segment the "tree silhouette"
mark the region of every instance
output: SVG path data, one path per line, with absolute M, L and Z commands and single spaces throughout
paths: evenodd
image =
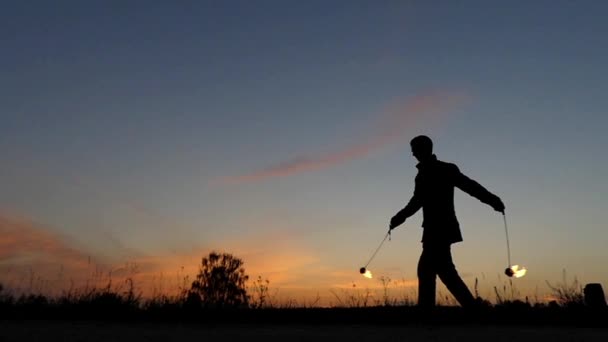
M 200 302 L 204 307 L 213 308 L 233 308 L 247 306 L 249 298 L 246 289 L 246 283 L 248 278 L 243 267 L 244 262 L 240 259 L 228 253 L 220 253 L 213 251 L 207 257 L 203 257 L 199 271 L 188 292 L 188 301 L 193 302 Z

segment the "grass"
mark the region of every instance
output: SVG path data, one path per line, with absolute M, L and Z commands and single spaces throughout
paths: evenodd
M 553 285 L 547 281 L 546 283 L 551 290 L 553 300 L 558 304 L 562 306 L 570 307 L 577 306 L 584 306 L 584 299 L 583 288 L 575 276 L 570 284 L 567 279 L 566 270 L 563 270 L 563 282 Z
M 105 279 L 105 284 L 100 285 L 102 277 L 96 274 L 94 281 L 87 281 L 82 287 L 77 287 L 72 283 L 69 288 L 56 295 L 45 294 L 43 286 L 37 286 L 33 280 L 27 287 L 14 289 L 0 285 L 0 305 L 20 305 L 31 302 L 52 305 L 79 306 L 104 304 L 114 306 L 127 306 L 141 308 L 155 308 L 167 306 L 182 307 L 187 300 L 186 295 L 190 278 L 182 274 L 176 285 L 176 289 L 168 289 L 162 285 L 163 275 L 159 277 L 159 284 L 152 289 L 151 295 L 144 297 L 131 276 L 122 282 L 114 283 L 110 273 Z M 335 308 L 360 308 L 384 306 L 415 306 L 418 292 L 404 279 L 396 281 L 388 277 L 383 276 L 378 278 L 381 287 L 374 289 L 357 286 L 354 282 L 351 288 L 330 289 L 331 298 L 327 306 Z M 493 286 L 494 306 L 502 306 L 522 302 L 528 305 L 540 306 L 547 305 L 557 305 L 567 307 L 584 305 L 582 287 L 576 278 L 569 284 L 564 270 L 563 282 L 555 284 L 547 283 L 550 290 L 549 301 L 544 302 L 539 299 L 537 293 L 531 302 L 527 296 L 523 298 L 511 279 L 504 280 L 501 286 Z M 317 308 L 322 300 L 317 292 L 317 297 L 307 301 L 291 299 L 278 299 L 279 289 L 272 289 L 269 280 L 259 276 L 251 281 L 247 290 L 249 297 L 248 309 L 299 308 Z M 442 306 L 457 306 L 458 304 L 452 296 L 439 290 L 437 296 L 437 305 Z M 493 305 L 486 299 L 481 299 L 478 279 L 476 278 L 473 290 L 476 297 L 485 302 L 489 306 Z M 32 280 L 37 278 L 31 275 Z
M 187 293 L 190 278 L 182 273 L 176 283 L 176 289 L 170 289 L 160 284 L 154 288 L 150 296 L 143 296 L 131 276 L 120 282 L 113 281 L 111 273 L 103 277 L 98 274 L 90 281 L 79 287 L 72 283 L 69 288 L 53 295 L 44 293 L 44 287 L 35 285 L 42 281 L 30 274 L 31 281 L 25 288 L 17 289 L 0 285 L 0 318 L 47 319 L 101 319 L 105 320 L 126 319 L 172 321 L 176 320 L 187 321 L 192 320 L 210 322 L 297 322 L 326 323 L 336 322 L 357 323 L 390 323 L 417 322 L 429 318 L 415 306 L 417 293 L 406 280 L 394 280 L 387 277 L 379 277 L 380 288 L 371 289 L 353 284 L 351 288 L 332 289 L 329 307 L 320 307 L 320 295 L 308 300 L 278 299 L 279 290 L 271 288 L 271 282 L 259 276 L 250 281 L 247 290 L 249 297 L 248 306 L 237 310 L 207 310 L 189 300 Z M 494 304 L 480 298 L 480 280 L 475 279 L 474 294 L 483 303 L 482 308 L 484 315 L 474 316 L 473 321 L 488 320 L 494 323 L 515 322 L 519 324 L 538 322 L 545 324 L 564 324 L 591 321 L 591 316 L 598 313 L 584 308 L 582 288 L 577 279 L 569 282 L 564 271 L 562 283 L 548 284 L 553 300 L 541 301 L 536 294 L 532 301 L 527 297 L 523 298 L 511 279 L 504 280 L 501 286 L 493 286 Z M 438 291 L 438 306 L 432 320 L 443 322 L 464 322 L 471 319 L 470 313 L 458 307 L 451 295 Z M 608 309 L 599 314 L 605 319 L 608 315 Z

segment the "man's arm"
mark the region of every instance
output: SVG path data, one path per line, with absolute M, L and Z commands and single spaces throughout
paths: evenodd
M 389 228 L 393 229 L 398 226 L 405 222 L 405 220 L 417 212 L 422 206 L 422 200 L 417 180 L 416 179 L 416 184 L 414 194 L 406 206 L 395 215 L 391 220 Z
M 454 165 L 455 173 L 455 186 L 470 195 L 476 198 L 482 202 L 491 206 L 496 211 L 504 213 L 505 207 L 502 201 L 499 197 L 495 195 L 490 192 L 477 182 L 469 178 L 465 175 Z

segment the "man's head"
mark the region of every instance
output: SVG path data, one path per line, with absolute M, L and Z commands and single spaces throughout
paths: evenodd
M 430 158 L 433 154 L 433 145 L 432 141 L 429 137 L 424 135 L 420 135 L 411 140 L 410 144 L 413 156 L 419 161 L 422 162 Z

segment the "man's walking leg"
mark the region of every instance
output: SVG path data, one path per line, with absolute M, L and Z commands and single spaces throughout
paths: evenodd
M 419 261 L 417 270 L 418 280 L 418 306 L 425 308 L 430 308 L 435 306 L 436 278 L 435 261 L 430 249 L 423 249 L 423 251 Z
M 449 244 L 446 248 L 442 249 L 438 257 L 438 270 L 437 274 L 448 289 L 455 297 L 462 307 L 472 307 L 475 303 L 475 299 L 466 285 L 459 275 L 453 263 Z

